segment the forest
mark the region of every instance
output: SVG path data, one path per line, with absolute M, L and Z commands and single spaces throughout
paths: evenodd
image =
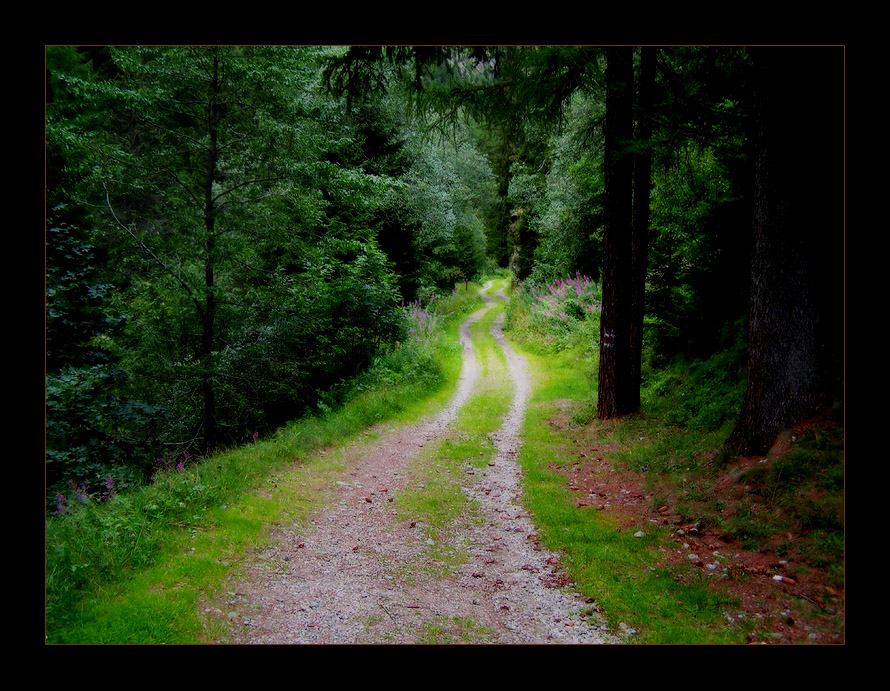
M 597 286 L 598 333 L 588 334 L 598 367 L 590 386 L 600 421 L 640 413 L 646 380 L 675 361 L 704 361 L 722 353 L 743 394 L 725 414 L 733 421 L 724 448 L 739 457 L 766 453 L 782 430 L 828 411 L 844 415 L 845 176 L 844 47 L 572 46 L 46 46 L 45 257 L 45 495 L 47 517 L 62 516 L 75 505 L 150 484 L 162 472 L 197 464 L 216 452 L 264 438 L 289 422 L 329 412 L 367 384 L 367 374 L 398 354 L 416 376 L 436 376 L 408 347 L 419 312 L 487 275 L 509 270 L 515 291 L 534 296 L 564 278 L 581 277 Z M 588 307 L 580 297 L 571 306 L 579 320 Z

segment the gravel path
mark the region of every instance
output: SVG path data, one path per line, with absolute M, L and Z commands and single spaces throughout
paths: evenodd
M 497 453 L 484 472 L 468 467 L 461 481 L 467 494 L 477 502 L 482 521 L 461 521 L 450 534 L 453 544 L 468 546 L 469 557 L 455 573 L 430 568 L 430 540 L 421 526 L 397 517 L 393 502 L 401 490 L 419 487 L 410 470 L 412 458 L 442 438 L 477 384 L 481 369 L 473 354 L 470 327 L 491 308 L 491 299 L 482 291 L 488 306 L 470 316 L 459 329 L 465 357 L 456 395 L 440 413 L 419 424 L 383 433 L 375 442 L 344 449 L 347 472 L 337 483 L 336 496 L 305 525 L 277 528 L 269 547 L 251 561 L 231 584 L 226 602 L 207 607 L 208 614 L 216 614 L 227 626 L 226 643 L 320 643 L 324 644 L 449 642 L 466 643 L 617 643 L 599 622 L 578 615 L 585 604 L 569 591 L 557 588 L 556 555 L 539 548 L 534 527 L 520 501 L 520 472 L 516 459 L 530 383 L 525 364 L 504 339 L 499 315 L 490 331 L 505 352 L 509 375 L 514 385 L 514 399 L 501 429 L 492 435 Z

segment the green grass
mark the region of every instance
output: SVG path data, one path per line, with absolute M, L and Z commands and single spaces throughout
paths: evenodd
M 422 627 L 419 643 L 429 645 L 456 644 L 479 644 L 492 642 L 494 634 L 490 629 L 479 625 L 470 618 L 443 617 L 437 622 L 426 622 Z
M 552 462 L 577 455 L 571 434 L 547 424 L 557 411 L 554 401 L 585 401 L 590 397 L 589 383 L 579 370 L 584 370 L 583 358 L 577 349 L 542 357 L 524 351 L 535 380 L 535 392 L 529 407 L 521 458 L 524 475 L 524 497 L 538 527 L 541 540 L 546 547 L 564 555 L 561 562 L 579 591 L 596 602 L 592 607 L 603 613 L 615 631 L 623 624 L 637 632 L 631 641 L 639 643 L 714 643 L 743 642 L 745 632 L 725 626 L 724 608 L 731 603 L 710 592 L 705 582 L 667 571 L 660 566 L 658 550 L 667 543 L 667 531 L 659 526 L 652 526 L 643 538 L 634 537 L 633 531 L 624 531 L 606 514 L 578 508 L 564 476 L 549 468 Z

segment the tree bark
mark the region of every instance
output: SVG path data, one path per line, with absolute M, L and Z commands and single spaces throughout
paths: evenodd
M 757 126 L 747 385 L 742 410 L 727 445 L 745 456 L 765 454 L 783 428 L 804 421 L 830 402 L 839 351 L 836 347 L 825 348 L 826 340 L 835 338 L 823 326 L 838 325 L 837 300 L 843 289 L 824 291 L 818 283 L 836 284 L 843 271 L 842 253 L 827 251 L 843 234 L 842 189 L 825 181 L 837 181 L 840 169 L 837 159 L 837 120 L 827 112 L 837 107 L 833 101 L 802 113 L 801 105 L 812 101 L 816 90 L 828 94 L 831 84 L 824 81 L 831 72 L 819 74 L 821 63 L 802 49 L 761 49 L 754 54 L 757 85 L 755 121 Z
M 637 124 L 637 150 L 634 160 L 632 254 L 632 287 L 630 339 L 631 385 L 628 391 L 628 405 L 631 411 L 640 410 L 640 395 L 645 306 L 645 288 L 648 260 L 648 245 L 652 168 L 652 152 L 650 140 L 652 136 L 652 105 L 655 82 L 656 48 L 642 46 L 640 56 L 640 76 L 638 82 L 638 92 L 636 118 Z
M 633 136 L 633 48 L 611 48 L 606 50 L 606 108 L 604 168 L 605 177 L 604 196 L 604 245 L 598 398 L 598 418 L 603 419 L 613 418 L 632 411 L 632 381 L 630 345 L 632 282 L 631 244 L 633 159 L 627 148 Z
M 211 89 L 207 107 L 208 132 L 209 136 L 208 157 L 204 194 L 205 256 L 205 305 L 202 317 L 202 333 L 200 358 L 202 369 L 204 448 L 206 453 L 212 451 L 217 442 L 217 423 L 215 393 L 215 366 L 214 359 L 216 307 L 215 293 L 216 229 L 215 225 L 217 212 L 213 186 L 216 179 L 218 162 L 219 112 L 217 105 L 217 96 L 219 92 L 219 57 L 214 54 L 212 62 Z

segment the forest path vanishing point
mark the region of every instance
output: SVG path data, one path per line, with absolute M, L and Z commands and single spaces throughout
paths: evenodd
M 496 453 L 482 468 L 464 462 L 459 481 L 473 508 L 441 529 L 432 530 L 398 512 L 400 497 L 406 492 L 422 496 L 427 484 L 436 484 L 436 460 L 426 461 L 454 431 L 457 415 L 479 387 L 482 367 L 474 351 L 474 341 L 487 336 L 470 332 L 495 305 L 490 282 L 480 292 L 487 306 L 471 315 L 459 328 L 464 360 L 456 394 L 441 412 L 419 423 L 383 432 L 372 442 L 355 444 L 340 450 L 344 466 L 330 500 L 304 524 L 276 526 L 269 544 L 232 579 L 221 600 L 205 606 L 205 613 L 223 626 L 219 642 L 244 643 L 606 643 L 617 642 L 600 621 L 578 615 L 585 603 L 575 594 L 557 587 L 556 556 L 538 546 L 534 527 L 520 500 L 520 472 L 516 458 L 520 443 L 520 433 L 531 388 L 525 362 L 507 343 L 502 333 L 503 312 L 491 323 L 490 334 L 503 350 L 504 358 L 489 358 L 490 376 L 513 381 L 512 403 L 500 429 L 490 434 Z M 502 287 L 495 295 L 506 301 Z

